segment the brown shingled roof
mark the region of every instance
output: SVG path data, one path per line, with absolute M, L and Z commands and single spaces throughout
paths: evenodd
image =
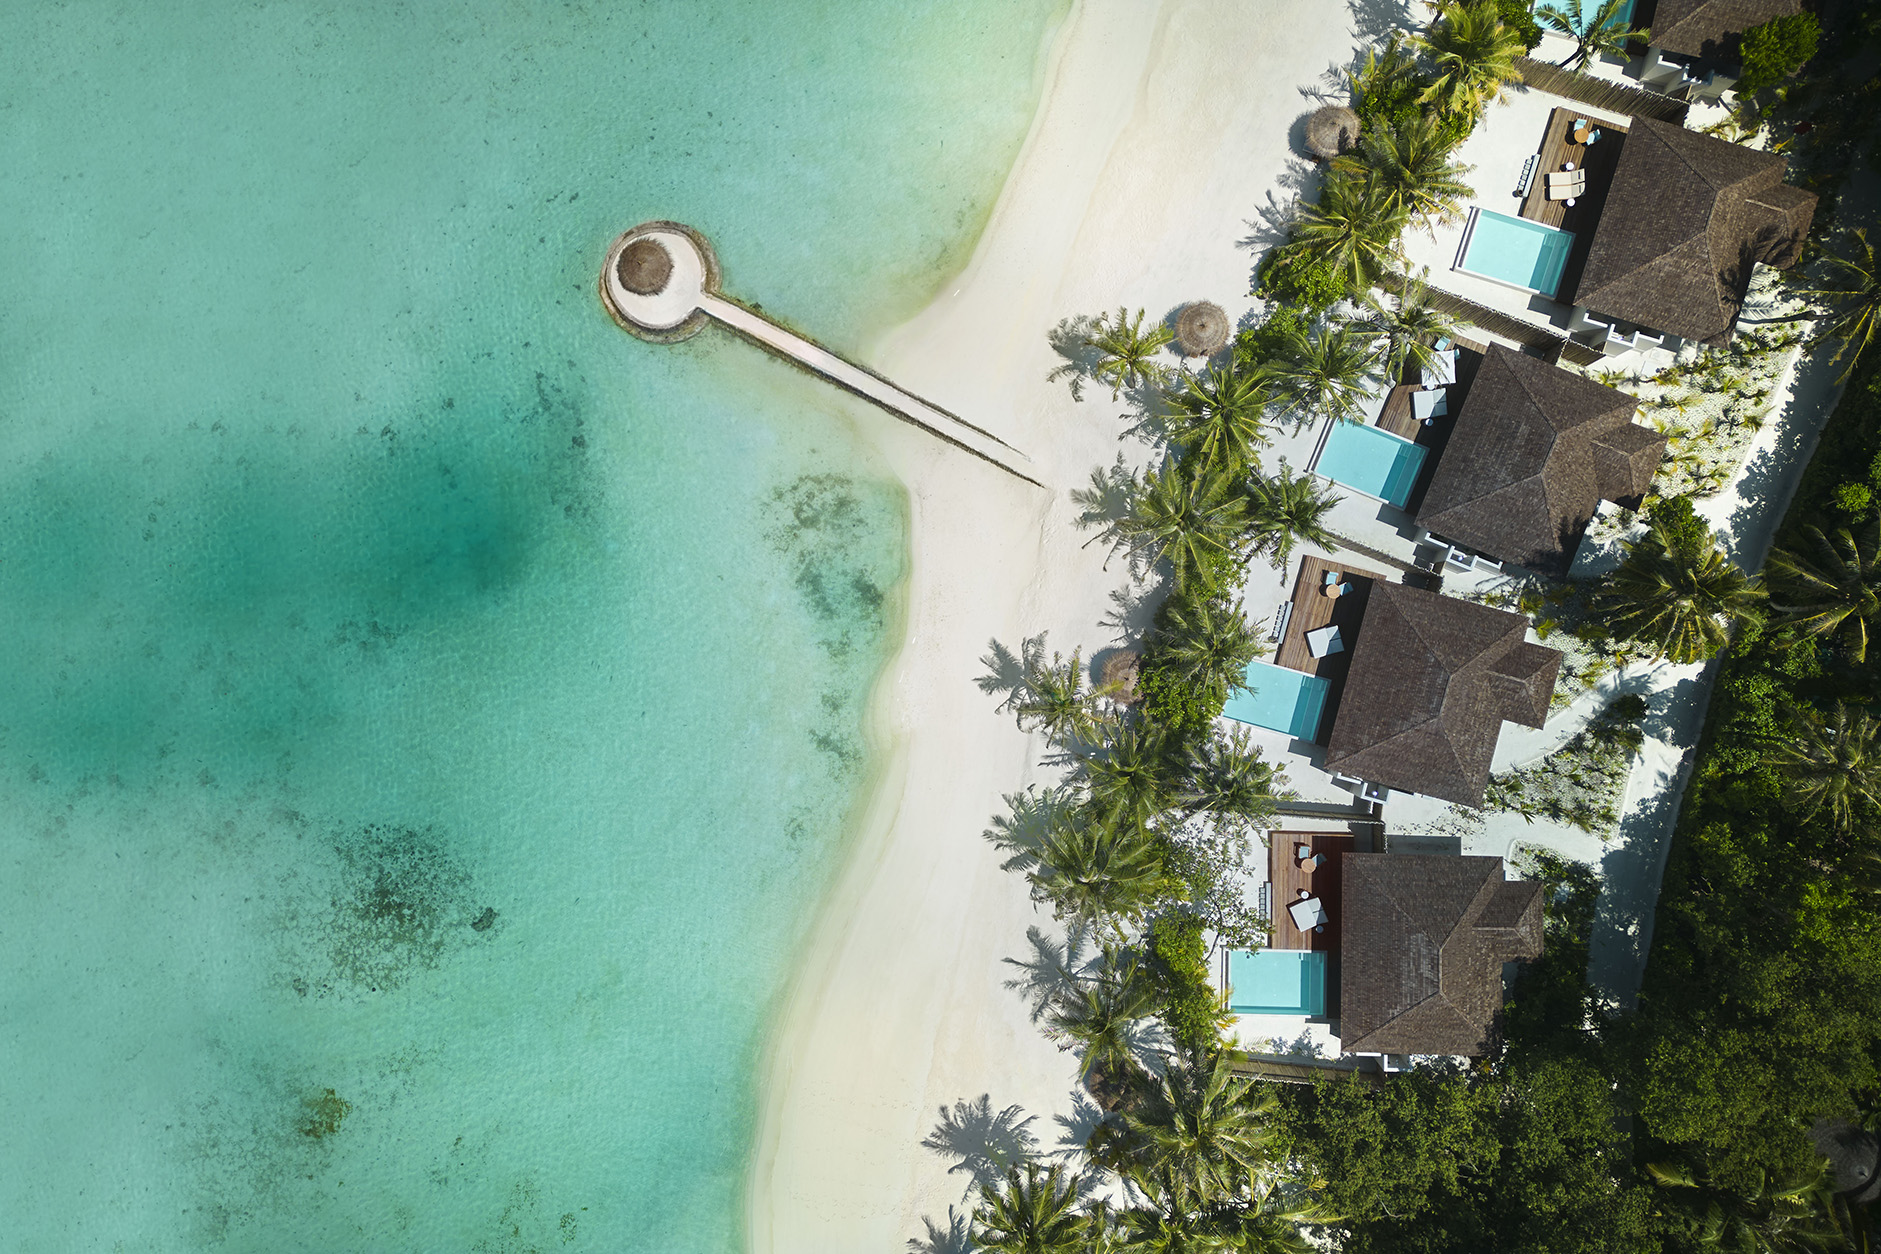
M 1735 59 L 1737 39 L 1744 31 L 1779 17 L 1793 15 L 1801 11 L 1801 0 L 1660 0 L 1651 17 L 1651 43 L 1668 51 L 1684 55 L 1718 58 L 1728 52 Z
M 1490 1025 L 1502 1003 L 1502 963 L 1538 957 L 1543 948 L 1542 888 L 1538 883 L 1506 881 L 1501 858 L 1347 853 L 1342 859 L 1340 1038 L 1344 1051 L 1364 1053 L 1474 1055 L 1482 1052 Z
M 1417 513 L 1418 523 L 1438 535 L 1494 557 L 1554 577 L 1564 577 L 1601 499 L 1625 500 L 1645 494 L 1667 442 L 1664 437 L 1630 422 L 1637 403 L 1631 396 L 1496 344 L 1490 346 L 1456 417 L 1455 425 Z
M 1545 719 L 1562 655 L 1526 641 L 1527 619 L 1512 613 L 1403 585 L 1375 581 L 1354 642 L 1350 667 L 1328 741 L 1325 768 L 1402 790 L 1475 806 L 1481 806 L 1494 750 L 1504 719 L 1539 728 Z
M 1573 299 L 1595 312 L 1692 340 L 1716 341 L 1732 330 L 1755 264 L 1788 265 L 1795 261 L 1815 205 L 1813 194 L 1782 185 L 1786 159 L 1643 117 L 1635 118 L 1619 160 Z

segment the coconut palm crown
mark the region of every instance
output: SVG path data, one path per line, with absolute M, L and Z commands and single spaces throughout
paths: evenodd
M 1822 813 L 1839 832 L 1850 832 L 1860 814 L 1881 807 L 1881 722 L 1859 709 L 1838 703 L 1827 718 L 1813 712 L 1797 714 L 1793 723 L 1794 735 L 1773 747 L 1770 760 L 1785 777 L 1784 802 L 1806 818 Z
M 1779 621 L 1838 644 L 1857 663 L 1865 660 L 1871 624 L 1881 615 L 1881 512 L 1874 512 L 1855 524 L 1826 532 L 1818 527 L 1805 527 L 1795 546 L 1778 548 L 1771 553 L 1765 568 L 1772 604 Z
M 1359 180 L 1369 180 L 1382 196 L 1382 204 L 1388 212 L 1418 215 L 1432 223 L 1456 217 L 1461 201 L 1474 197 L 1475 191 L 1460 180 L 1470 169 L 1451 160 L 1452 147 L 1438 117 L 1424 112 L 1412 120 L 1393 126 L 1379 126 L 1364 133 L 1356 149 L 1340 156 L 1332 162 L 1334 171 Z
M 1730 561 L 1710 537 L 1675 536 L 1655 525 L 1647 535 L 1636 541 L 1596 595 L 1595 606 L 1616 636 L 1646 643 L 1656 657 L 1683 664 L 1708 658 L 1727 645 L 1736 622 L 1755 616 L 1763 592 L 1753 579 Z
M 1501 21 L 1495 0 L 1452 0 L 1440 6 L 1435 20 L 1424 33 L 1410 36 L 1409 44 L 1428 57 L 1437 73 L 1420 99 L 1450 114 L 1478 112 L 1485 104 L 1502 101 L 1508 86 L 1523 81 L 1515 60 L 1526 52 L 1520 33 Z
M 1649 39 L 1650 30 L 1628 26 L 1621 13 L 1631 0 L 1603 0 L 1591 14 L 1578 4 L 1570 11 L 1551 4 L 1534 9 L 1534 17 L 1540 24 L 1575 41 L 1575 50 L 1559 64 L 1563 67 L 1581 71 L 1604 55 L 1624 56 L 1628 41 Z
M 1812 338 L 1811 347 L 1833 341 L 1838 345 L 1831 362 L 1849 359 L 1837 382 L 1845 382 L 1876 335 L 1877 322 L 1881 322 L 1881 268 L 1877 267 L 1874 251 L 1864 228 L 1857 228 L 1844 238 L 1840 253 L 1826 253 L 1822 259 L 1827 272 L 1821 286 L 1796 288 L 1798 294 L 1830 311 Z
M 1159 322 L 1144 330 L 1145 313 L 1141 308 L 1132 316 L 1121 306 L 1114 318 L 1100 317 L 1085 342 L 1100 355 L 1091 370 L 1095 377 L 1111 386 L 1114 401 L 1123 389 L 1161 381 L 1166 370 L 1154 359 L 1175 336 L 1168 327 Z

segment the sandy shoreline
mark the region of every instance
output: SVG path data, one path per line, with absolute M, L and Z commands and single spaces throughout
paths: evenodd
M 969 266 L 941 297 L 867 355 L 868 364 L 1001 436 L 1033 457 L 1052 492 L 1018 483 L 887 419 L 869 431 L 910 494 L 912 539 L 905 644 L 875 693 L 871 735 L 892 749 L 852 854 L 822 915 L 767 1061 L 765 1101 L 749 1189 L 749 1242 L 755 1251 L 895 1250 L 963 1200 L 969 1181 L 919 1144 L 943 1105 L 988 1094 L 995 1109 L 1022 1103 L 1043 1148 L 1055 1148 L 1072 1099 L 1074 1065 L 1040 1036 L 1001 966 L 1040 916 L 980 835 L 1005 794 L 1036 778 L 1038 749 L 972 684 L 990 637 L 1010 643 L 1049 627 L 1055 649 L 1094 651 L 1117 642 L 1101 623 L 1123 578 L 1075 528 L 1068 492 L 1120 451 L 1140 459 L 1142 446 L 1118 441 L 1122 408 L 1097 389 L 1081 405 L 1045 376 L 1057 363 L 1045 336 L 1063 318 L 1128 304 L 1160 317 L 1185 301 L 1209 298 L 1239 317 L 1255 255 L 1241 244 L 1270 200 L 1287 201 L 1306 168 L 1288 145 L 1297 120 L 1316 103 L 1303 94 L 1358 46 L 1347 7 L 1310 0 L 1080 1 L 1054 36 L 1040 111 Z

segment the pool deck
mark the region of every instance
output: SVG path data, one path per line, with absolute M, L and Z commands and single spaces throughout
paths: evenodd
M 1328 696 L 1329 709 L 1343 676 L 1373 580 L 1385 576 L 1311 555 L 1304 557 L 1292 592 L 1293 611 L 1284 637 L 1272 660 L 1277 666 L 1334 679 L 1335 692 Z M 1339 624 L 1347 650 L 1324 658 L 1312 658 L 1305 641 L 1305 633 L 1330 624 Z M 1323 595 L 1325 573 L 1340 572 L 1353 587 L 1353 591 L 1333 599 Z M 1329 665 L 1337 671 L 1336 679 L 1330 672 Z
M 1272 831 L 1268 832 L 1272 914 L 1270 949 L 1335 952 L 1339 949 L 1341 895 L 1340 886 L 1341 858 L 1356 847 L 1354 836 L 1320 831 Z M 1324 933 L 1302 932 L 1295 926 L 1286 907 L 1303 891 L 1322 900 L 1329 918 Z M 1296 855 L 1298 845 L 1307 845 L 1327 859 L 1315 872 L 1302 868 Z
M 1570 134 L 1574 120 L 1591 117 L 1588 112 L 1576 106 L 1554 108 L 1545 124 L 1539 149 L 1540 164 L 1519 213 L 1523 218 L 1578 234 L 1590 233 L 1597 222 L 1627 133 L 1627 128 L 1595 119 L 1593 127 L 1601 133 L 1598 141 L 1591 145 L 1574 142 Z M 1577 197 L 1575 206 L 1546 198 L 1546 173 L 1560 172 L 1569 161 L 1587 174 L 1587 194 Z

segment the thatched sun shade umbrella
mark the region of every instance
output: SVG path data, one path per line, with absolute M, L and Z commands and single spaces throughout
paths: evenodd
M 673 269 L 672 259 L 666 248 L 655 240 L 644 238 L 633 241 L 622 251 L 617 262 L 617 272 L 622 285 L 629 291 L 638 295 L 653 295 L 662 291 L 670 279 Z
M 1210 302 L 1192 302 L 1179 315 L 1176 325 L 1176 339 L 1184 354 L 1191 356 L 1208 356 L 1218 351 L 1228 343 L 1231 329 L 1229 318 L 1222 308 Z
M 1351 109 L 1343 106 L 1329 105 L 1314 112 L 1308 120 L 1305 139 L 1308 149 L 1322 161 L 1329 160 L 1354 147 L 1359 137 L 1361 128 L 1360 117 Z
M 1137 651 L 1119 650 L 1105 660 L 1102 670 L 1102 684 L 1111 700 L 1119 704 L 1130 704 L 1139 699 L 1136 688 L 1140 655 Z

